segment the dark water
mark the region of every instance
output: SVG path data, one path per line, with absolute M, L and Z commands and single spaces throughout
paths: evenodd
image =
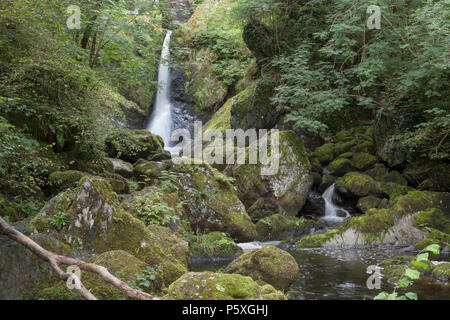
M 289 289 L 289 299 L 328 300 L 351 300 L 372 299 L 381 291 L 392 292 L 393 286 L 388 283 L 386 278 L 381 280 L 381 290 L 369 290 L 366 283 L 369 276 L 366 272 L 369 266 L 376 265 L 383 260 L 396 256 L 406 254 L 396 250 L 356 249 L 337 249 L 333 250 L 327 249 L 301 249 L 283 248 L 293 255 L 299 265 L 300 275 L 298 279 Z M 417 292 L 420 300 L 435 299 L 450 299 L 450 288 L 430 283 L 429 281 L 422 281 L 407 290 Z M 215 262 L 211 261 L 195 265 L 193 271 L 220 271 L 230 262 Z M 448 262 L 449 256 L 439 258 Z

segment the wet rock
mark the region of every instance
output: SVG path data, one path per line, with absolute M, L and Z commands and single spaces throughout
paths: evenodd
M 122 160 L 118 159 L 107 158 L 107 161 L 111 164 L 113 172 L 122 176 L 126 178 L 130 178 L 133 177 L 133 165 L 129 163 Z
M 265 247 L 265 248 L 249 251 L 234 261 L 225 268 L 225 272 L 230 273 L 237 273 L 242 275 L 249 276 L 255 280 L 261 280 L 279 289 L 284 289 L 289 287 L 297 278 L 299 274 L 299 268 L 294 258 L 287 252 L 275 247 Z
M 325 216 L 325 201 L 320 194 L 313 192 L 309 192 L 307 196 L 307 200 L 305 205 L 301 211 L 301 214 L 304 216 L 320 217 Z
M 261 300 L 286 300 L 285 296 L 282 292 L 278 291 L 269 285 L 260 286 L 251 278 L 236 274 L 227 274 L 207 272 L 196 273 L 192 272 L 184 275 L 169 286 L 167 295 L 162 299 L 171 300 Z

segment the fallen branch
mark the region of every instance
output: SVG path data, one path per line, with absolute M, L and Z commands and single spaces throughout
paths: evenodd
M 96 274 L 101 277 L 104 281 L 109 283 L 124 293 L 130 298 L 141 300 L 156 300 L 158 299 L 144 292 L 132 288 L 126 283 L 112 275 L 106 268 L 98 265 L 89 263 L 76 259 L 56 254 L 45 249 L 35 242 L 8 224 L 4 219 L 0 217 L 0 231 L 13 240 L 24 246 L 43 260 L 49 263 L 61 280 L 67 281 L 70 277 L 74 278 L 74 274 L 65 272 L 61 269 L 61 265 L 76 266 L 85 271 Z M 79 285 L 73 289 L 88 300 L 98 300 L 79 280 Z

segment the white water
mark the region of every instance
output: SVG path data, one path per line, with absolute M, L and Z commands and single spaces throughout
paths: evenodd
M 158 85 L 160 88 L 157 93 L 154 108 L 148 125 L 147 130 L 162 137 L 164 141 L 166 148 L 170 146 L 170 142 L 172 122 L 172 106 L 170 100 L 171 83 L 169 66 L 170 50 L 169 51 L 172 31 L 168 30 L 165 38 L 162 51 L 158 77 Z
M 325 201 L 325 217 L 323 217 L 324 220 L 332 222 L 341 222 L 350 217 L 350 216 L 349 212 L 335 205 L 333 201 L 333 195 L 335 191 L 335 184 L 333 184 L 323 193 L 322 197 Z M 340 213 L 344 213 L 345 217 L 337 215 Z
M 239 243 L 238 246 L 242 248 L 244 252 L 246 252 L 257 249 L 260 249 L 264 247 L 271 246 L 275 246 L 279 244 L 280 244 L 281 241 L 260 242 L 255 241 L 256 242 L 243 243 Z

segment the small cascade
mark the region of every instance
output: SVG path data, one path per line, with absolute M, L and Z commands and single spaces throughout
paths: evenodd
M 172 125 L 172 107 L 170 99 L 171 81 L 170 76 L 169 63 L 168 61 L 170 57 L 170 44 L 172 31 L 168 30 L 166 35 L 161 56 L 161 60 L 158 77 L 158 83 L 159 89 L 156 98 L 154 108 L 147 127 L 147 130 L 162 137 L 166 147 L 170 147 L 171 141 L 170 142 Z
M 323 193 L 322 198 L 324 199 L 325 203 L 325 215 L 323 218 L 323 220 L 336 223 L 341 222 L 345 220 L 350 217 L 350 215 L 348 211 L 335 205 L 333 198 L 335 191 L 335 184 L 333 184 Z

